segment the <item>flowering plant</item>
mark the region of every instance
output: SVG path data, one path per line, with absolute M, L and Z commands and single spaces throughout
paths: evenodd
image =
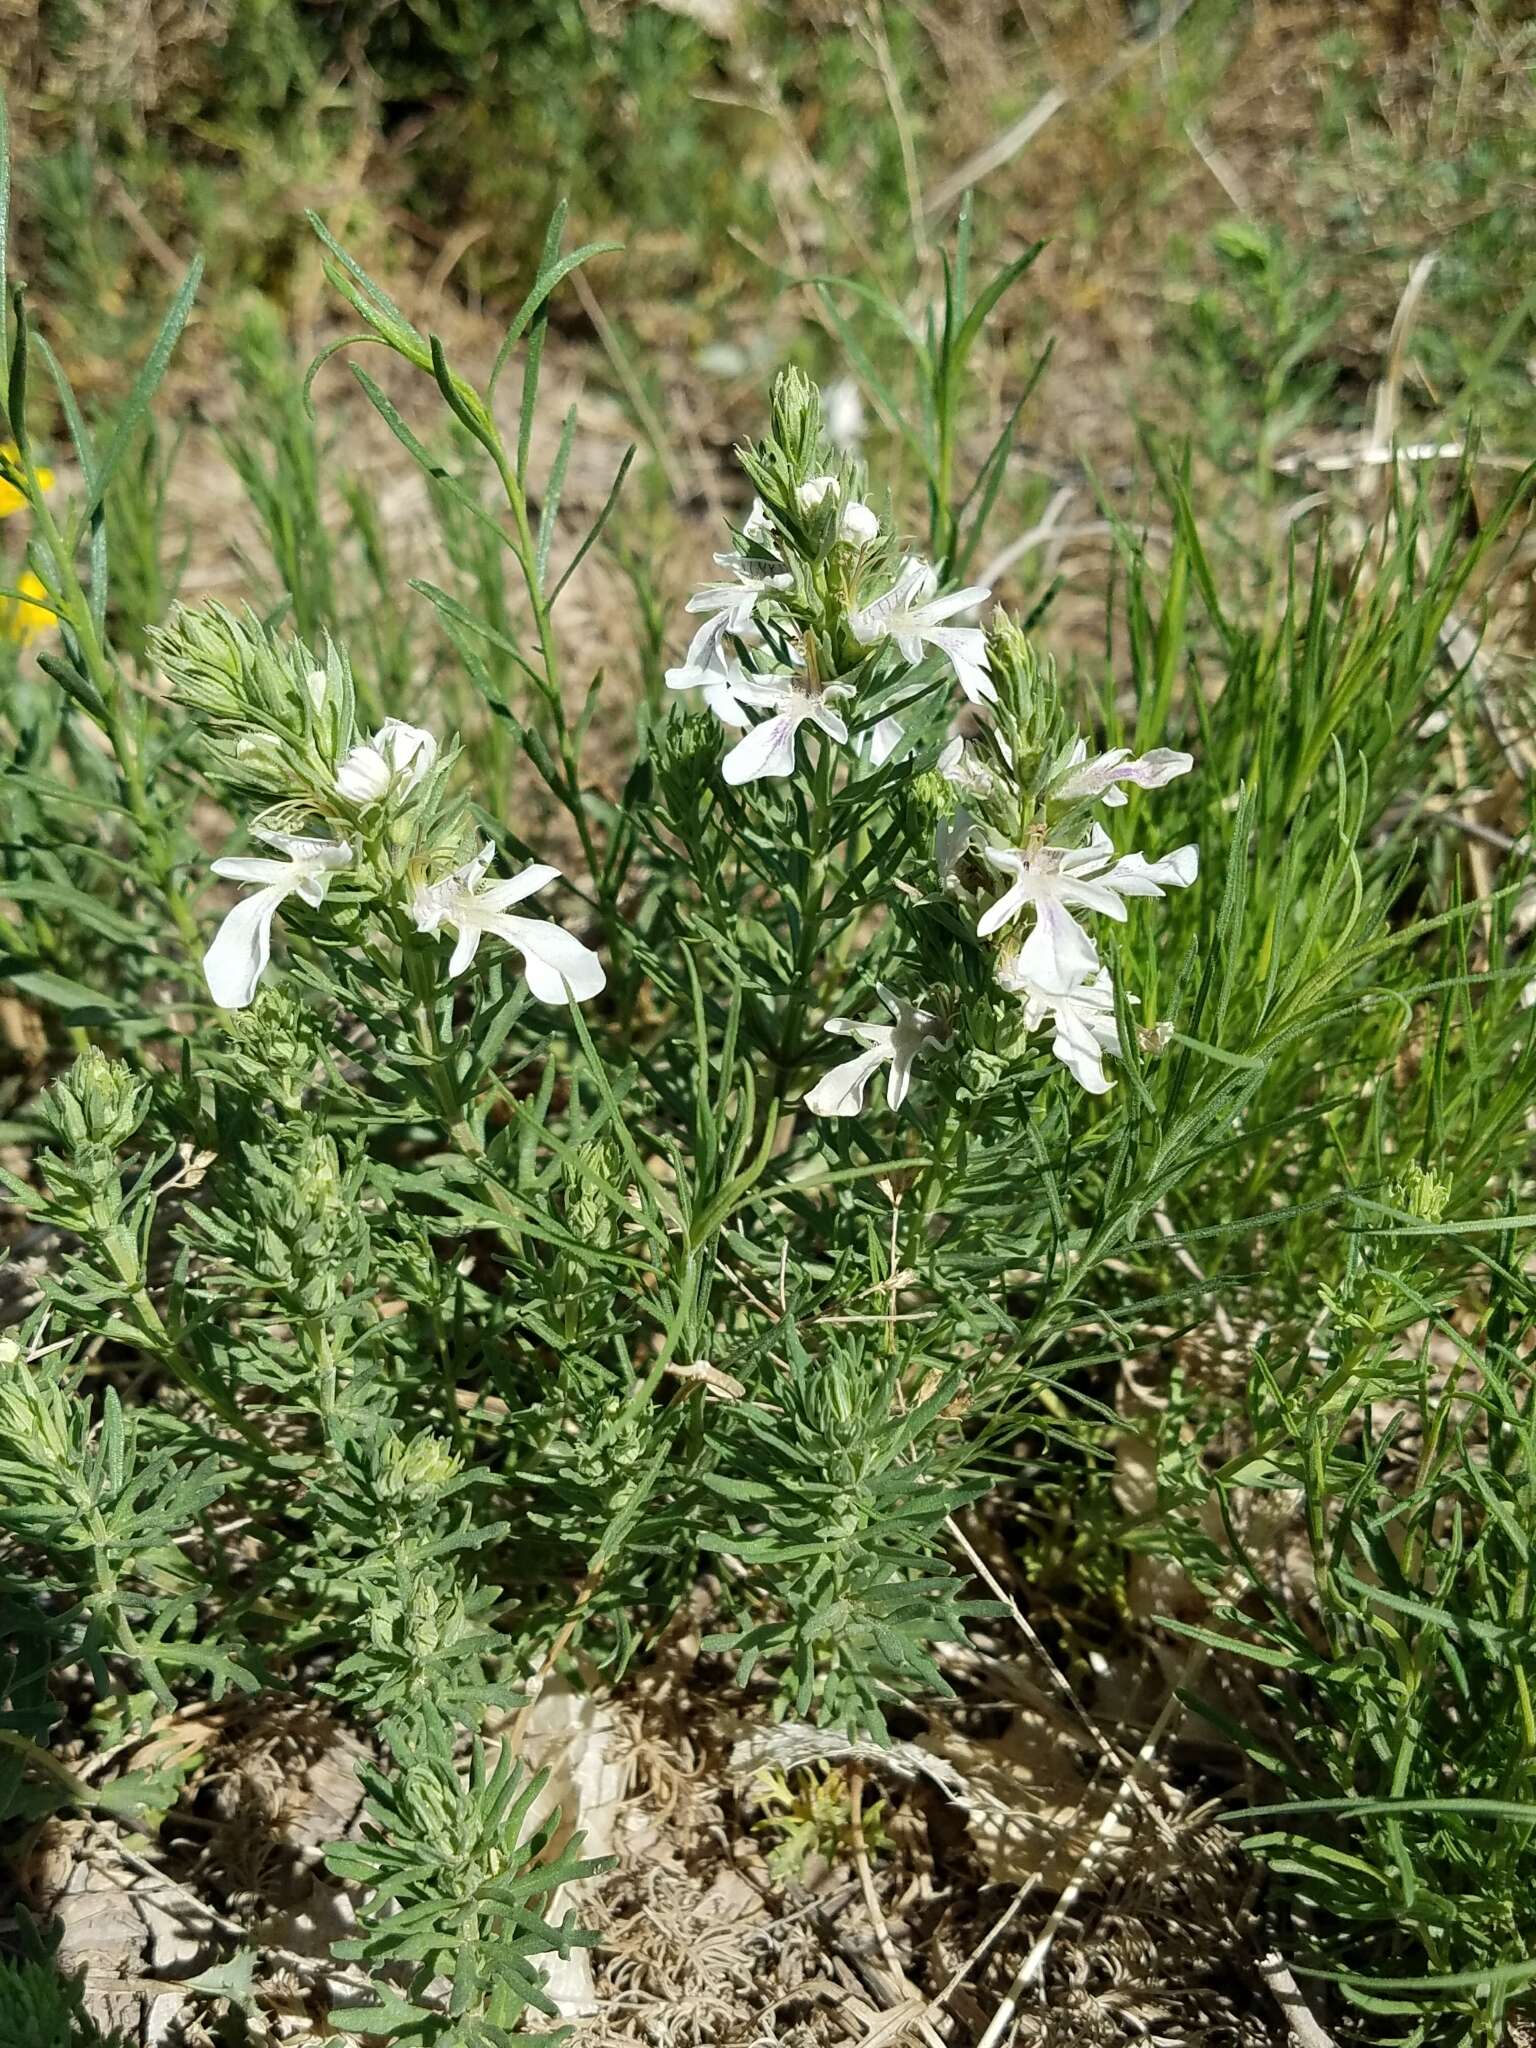
M 24 601 L 46 618 L 36 652 L 6 648 L 5 979 L 46 1020 L 51 1086 L 11 1102 L 35 1155 L 5 1185 L 54 1254 L 23 1290 L 0 1357 L 0 1596 L 22 1615 L 0 1731 L 29 1815 L 86 1795 L 45 1756 L 76 1685 L 105 1748 L 194 1693 L 284 1691 L 350 1717 L 372 1742 L 365 1839 L 332 1847 L 331 1868 L 366 1894 L 346 1955 L 369 1974 L 344 2030 L 480 2048 L 549 2006 L 541 1958 L 581 1943 L 552 1896 L 591 1868 L 525 1820 L 533 1790 L 494 1736 L 556 1669 L 615 1685 L 701 1583 L 743 1703 L 881 1741 L 891 1713 L 947 1699 L 966 1637 L 999 1621 L 963 1521 L 990 1495 L 1024 1528 L 1039 1475 L 1091 1503 L 1120 1440 L 1122 1361 L 1164 1360 L 1156 1511 L 1124 1511 L 1112 1545 L 1180 1559 L 1237 1643 L 1235 1491 L 1299 1489 L 1330 1640 L 1353 1660 L 1380 1646 L 1370 1599 L 1423 1619 L 1428 1566 L 1350 1521 L 1365 1575 L 1345 1586 L 1331 1542 L 1368 1490 L 1351 1431 L 1416 1338 L 1484 1284 L 1476 1234 L 1521 1224 L 1521 1126 L 1536 1065 L 1503 896 L 1472 902 L 1413 808 L 1443 773 L 1430 718 L 1464 715 L 1438 670 L 1448 614 L 1477 557 L 1421 553 L 1410 521 L 1366 594 L 1294 579 L 1263 633 L 1235 625 L 1177 484 L 1173 558 L 1158 575 L 1122 533 L 1127 658 L 1093 688 L 970 571 L 1007 478 L 1017 409 L 962 468 L 966 360 L 1027 255 L 970 295 L 968 223 L 906 368 L 912 396 L 883 472 L 828 435 L 819 390 L 796 369 L 779 376 L 710 574 L 642 647 L 629 759 L 604 777 L 584 746 L 605 683 L 569 676 L 561 600 L 588 558 L 654 592 L 610 534 L 629 458 L 587 531 L 560 521 L 574 420 L 537 477 L 532 430 L 550 296 L 596 249 L 563 250 L 561 218 L 489 377 L 476 386 L 318 223 L 336 291 L 380 344 L 420 378 L 416 417 L 353 365 L 380 423 L 429 479 L 451 589 L 421 580 L 399 637 L 334 601 L 297 630 L 302 571 L 261 611 L 118 598 L 121 469 L 196 292 L 190 276 L 120 420 L 93 438 L 60 368 L 8 309 L 11 419 L 0 484 L 27 516 Z M 1240 1400 L 1185 1390 L 1178 1336 L 1240 1305 L 1266 1332 Z M 1441 1890 L 1403 1885 L 1379 1910 L 1390 1926 L 1432 1897 L 1438 1955 L 1480 1966 L 1517 1921 L 1468 1910 L 1446 1936 Z M 1475 1759 L 1480 1703 L 1432 1660 L 1412 1704 Z M 43 361 L 73 454 L 41 464 L 24 366 Z M 1506 1258 L 1494 1350 L 1515 1371 L 1530 1307 Z M 1444 1155 L 1466 1216 L 1439 1229 L 1451 1192 L 1386 1171 L 1391 1154 Z M 1262 1655 L 1310 1684 L 1324 1677 L 1306 1629 L 1274 1627 Z M 1508 1450 L 1470 1492 L 1528 1489 L 1530 1463 Z M 1472 1634 L 1501 1687 L 1513 1624 Z M 521 373 L 516 436 L 505 438 L 498 389 Z M 1411 1756 L 1395 1750 L 1389 1797 L 1406 1801 Z

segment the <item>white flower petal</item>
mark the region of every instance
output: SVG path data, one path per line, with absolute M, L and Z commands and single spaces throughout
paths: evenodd
M 335 790 L 349 801 L 361 805 L 379 801 L 388 794 L 391 778 L 389 766 L 381 753 L 370 745 L 358 745 L 351 749 L 339 765 L 334 780 Z
M 871 765 L 876 768 L 883 767 L 903 741 L 904 731 L 901 721 L 893 717 L 884 717 L 867 733 L 868 757 Z
M 1098 796 L 1109 807 L 1121 807 L 1128 801 L 1120 785 L 1129 784 L 1146 789 L 1156 789 L 1192 769 L 1194 762 L 1191 753 L 1159 747 L 1134 760 L 1128 748 L 1116 748 L 1091 761 L 1086 758 L 1087 742 L 1080 738 L 1069 755 L 1065 772 L 1051 793 L 1058 799 L 1069 801 Z
M 1124 778 L 1145 789 L 1158 788 L 1194 769 L 1194 756 L 1187 751 L 1162 748 L 1151 749 L 1132 765 L 1132 772 Z
M 438 750 L 437 740 L 431 732 L 398 719 L 388 719 L 374 737 L 374 744 L 382 750 L 397 773 L 409 775 L 413 783 L 418 782 L 435 763 Z
M 473 962 L 484 934 L 480 925 L 466 924 L 459 928 L 455 944 L 449 960 L 448 979 L 455 979 L 464 973 Z
M 751 621 L 759 593 L 756 589 L 734 585 L 711 584 L 703 587 L 687 600 L 685 609 L 692 613 L 705 612 L 719 616 L 719 633 L 741 634 Z
M 499 912 L 561 878 L 561 870 L 552 866 L 534 863 L 527 866 L 513 877 L 496 881 L 479 891 L 478 904 L 487 912 Z
M 339 868 L 347 866 L 353 859 L 353 849 L 348 841 L 338 842 L 311 836 L 293 835 L 279 831 L 254 827 L 250 836 L 277 849 L 294 862 L 325 868 Z
M 735 693 L 744 702 L 758 708 L 790 708 L 800 694 L 800 685 L 793 675 L 777 672 L 744 672 L 735 687 Z
M 1046 892 L 1062 903 L 1108 916 L 1118 922 L 1126 922 L 1128 913 L 1112 872 L 1102 877 L 1083 877 L 1064 872 L 1054 878 L 1054 886 Z M 1126 893 L 1157 894 L 1155 890 L 1142 891 L 1132 890 Z
M 863 644 L 871 644 L 893 633 L 909 616 L 915 596 L 929 572 L 923 564 L 909 561 L 903 568 L 891 588 L 849 616 L 849 625 L 854 637 Z
M 997 703 L 998 694 L 988 672 L 985 649 L 985 635 L 981 628 L 960 628 L 932 627 L 922 637 L 949 660 L 964 693 L 970 702 Z
M 664 680 L 669 689 L 679 691 L 697 688 L 702 691 L 706 706 L 723 724 L 738 729 L 746 729 L 750 721 L 739 700 L 750 681 L 737 659 L 724 651 L 723 634 L 717 633 L 706 640 L 707 627 L 696 637 L 682 666 L 666 670 Z M 710 626 L 719 625 L 721 621 L 711 621 Z
M 828 1071 L 804 1098 L 805 1105 L 814 1115 L 831 1117 L 856 1116 L 862 1111 L 864 1095 L 869 1080 L 876 1070 L 891 1056 L 888 1048 L 871 1048 Z
M 563 1005 L 567 1000 L 584 1001 L 596 996 L 606 985 L 606 974 L 599 956 L 572 934 L 549 921 L 497 915 L 489 921 L 491 929 L 522 953 L 528 988 L 539 1001 Z
M 1001 929 L 1008 923 L 1030 902 L 1036 899 L 1035 883 L 1027 870 L 982 914 L 977 923 L 977 936 L 984 938 Z M 994 859 L 991 850 L 986 850 L 986 857 L 990 860 Z
M 741 529 L 744 539 L 765 549 L 777 549 L 778 540 L 771 518 L 760 496 L 754 496 L 751 508 Z
M 492 842 L 484 840 L 473 856 L 447 878 L 447 882 L 464 890 L 477 891 L 494 857 L 495 849 Z
M 853 1037 L 870 1049 L 879 1049 L 885 1057 L 889 1057 L 895 1044 L 895 1026 L 873 1021 L 832 1018 L 825 1021 L 824 1030 L 835 1035 Z
M 1198 846 L 1190 843 L 1150 863 L 1138 852 L 1121 858 L 1104 878 L 1105 884 L 1122 895 L 1161 897 L 1166 887 L 1188 887 L 1198 878 L 1199 858 Z
M 815 724 L 832 739 L 840 744 L 846 744 L 848 740 L 848 728 L 842 716 L 833 708 L 827 696 L 813 696 L 803 699 L 804 709 L 801 722 L 809 721 Z
M 1086 1023 L 1069 1008 L 1063 1007 L 1055 1012 L 1056 1028 L 1052 1046 L 1053 1053 L 1087 1092 L 1094 1094 L 1106 1094 L 1112 1085 L 1104 1071 L 1103 1058 L 1105 1050 Z
M 977 756 L 975 750 L 957 735 L 941 750 L 937 762 L 938 772 L 962 793 L 973 798 L 984 798 L 992 792 L 996 779 L 990 769 Z
M 706 705 L 720 723 L 734 730 L 746 730 L 750 725 L 751 721 L 739 698 L 737 687 L 729 676 L 718 675 L 704 684 L 703 694 Z
M 957 810 L 952 818 L 938 820 L 935 827 L 935 863 L 941 885 L 947 887 L 953 883 L 959 861 L 969 844 L 975 822 L 970 813 L 962 807 Z
M 290 891 L 286 884 L 274 883 L 237 902 L 225 916 L 203 959 L 204 972 L 212 999 L 221 1008 L 240 1011 L 251 1003 L 270 958 L 271 928 L 274 915 Z
M 729 753 L 722 764 L 723 779 L 732 786 L 740 786 L 757 779 L 769 777 L 780 778 L 792 774 L 795 767 L 795 737 L 799 721 L 785 711 L 754 727 Z
M 1072 987 L 1073 982 L 1095 971 L 1100 963 L 1092 940 L 1062 903 L 1048 899 L 1037 903 L 1037 921 L 1020 949 L 1018 966 L 1025 979 L 1052 993 Z
M 719 666 L 723 658 L 722 644 L 726 634 L 727 616 L 722 612 L 706 620 L 695 632 L 684 658 L 684 668 L 692 670 Z
M 223 856 L 211 862 L 211 872 L 221 878 L 262 884 L 282 883 L 285 887 L 292 876 L 294 863 L 251 856 Z
M 922 1045 L 898 1034 L 886 1083 L 886 1097 L 889 1108 L 895 1110 L 901 1107 L 909 1091 L 913 1066 Z
M 976 607 L 991 595 L 990 587 L 970 586 L 929 600 L 922 607 L 923 623 L 930 627 L 951 616 Z
M 415 787 L 434 765 L 438 751 L 436 738 L 428 731 L 399 720 L 387 720 L 366 744 L 355 745 L 339 764 L 334 783 L 337 792 L 358 805 L 380 801 L 394 789 L 404 793 Z

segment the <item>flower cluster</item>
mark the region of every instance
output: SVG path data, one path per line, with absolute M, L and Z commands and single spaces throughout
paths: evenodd
M 950 672 L 973 703 L 991 701 L 984 633 L 979 626 L 949 623 L 989 597 L 981 586 L 940 594 L 936 569 L 897 548 L 868 501 L 861 468 L 833 453 L 822 429 L 820 400 L 804 379 L 791 372 L 774 389 L 774 433 L 741 456 L 758 491 L 732 549 L 713 558 L 725 577 L 706 583 L 689 598 L 686 610 L 702 619 L 680 664 L 665 673 L 672 691 L 697 691 L 719 722 L 741 735 L 723 760 L 722 775 L 731 787 L 793 776 L 799 764 L 802 732 L 815 728 L 838 750 L 850 750 L 878 770 L 902 744 L 903 726 L 893 714 L 915 674 L 927 682 L 929 662 Z
M 495 936 L 521 954 L 529 992 L 547 1004 L 589 1000 L 606 985 L 602 962 L 579 938 L 551 921 L 507 914 L 510 906 L 560 878 L 557 868 L 532 862 L 511 878 L 490 875 L 495 847 L 478 840 L 466 859 L 463 808 L 445 795 L 452 757 L 428 730 L 388 718 L 367 739 L 358 735 L 352 678 L 334 650 L 320 667 L 298 648 L 285 658 L 253 625 L 212 607 L 197 614 L 179 612 L 159 641 L 160 657 L 184 701 L 213 725 L 228 778 L 276 800 L 251 824 L 249 834 L 277 856 L 226 856 L 212 863 L 216 876 L 255 887 L 228 911 L 203 959 L 209 991 L 219 1007 L 239 1011 L 252 1003 L 270 959 L 274 919 L 292 900 L 318 911 L 340 885 L 352 905 L 375 911 L 394 932 L 455 935 L 446 973 L 451 980 L 468 970 L 484 937 Z
M 828 802 L 836 782 L 883 774 L 895 760 L 917 779 L 941 777 L 935 853 L 941 895 L 970 897 L 973 941 L 999 941 L 989 953 L 991 983 L 1022 1004 L 1021 1033 L 1051 1026 L 1053 1051 L 1086 1091 L 1106 1092 L 1105 1056 L 1120 1053 L 1115 986 L 1083 914 L 1125 922 L 1127 901 L 1191 885 L 1199 869 L 1193 844 L 1156 859 L 1118 852 L 1093 810 L 1125 807 L 1130 789 L 1155 790 L 1194 766 L 1190 754 L 1160 747 L 1138 756 L 1122 746 L 1092 757 L 1086 737 L 1068 728 L 1056 692 L 1018 630 L 1000 614 L 989 628 L 958 622 L 991 595 L 982 585 L 943 591 L 937 568 L 903 549 L 871 509 L 863 470 L 830 450 L 814 392 L 792 373 L 774 391 L 774 433 L 741 456 L 757 494 L 730 550 L 714 557 L 724 576 L 695 591 L 686 609 L 702 619 L 679 665 L 665 672 L 668 689 L 694 693 L 733 737 L 720 768 L 733 789 L 808 771 L 812 802 Z M 894 1023 L 831 1017 L 826 1030 L 857 1039 L 863 1050 L 825 1075 L 803 1098 L 815 1115 L 858 1115 L 872 1074 L 888 1066 L 887 1103 L 894 1109 L 907 1097 L 913 1061 L 953 1040 L 944 1013 L 879 986 Z M 923 741 L 937 723 L 947 739 L 925 758 Z M 966 738 L 952 732 L 957 716 L 970 721 Z M 808 734 L 819 735 L 819 748 L 807 759 Z
M 1103 1058 L 1121 1051 L 1112 976 L 1080 914 L 1089 913 L 1125 923 L 1128 898 L 1162 898 L 1168 889 L 1189 887 L 1199 875 L 1198 847 L 1190 843 L 1151 861 L 1138 852 L 1120 855 L 1092 809 L 1125 807 L 1128 787 L 1154 791 L 1194 767 L 1189 753 L 1158 747 L 1137 758 L 1124 746 L 1091 758 L 1085 737 L 1075 733 L 1063 750 L 1052 744 L 1060 726 L 1056 707 L 1026 703 L 1054 689 L 1013 627 L 1000 628 L 995 660 L 1009 671 L 1014 740 L 995 727 L 982 733 L 971 747 L 951 746 L 940 759 L 941 772 L 960 801 L 940 829 L 936 859 L 948 887 L 961 892 L 979 857 L 978 881 L 1006 884 L 975 916 L 976 938 L 1000 941 L 993 972 L 999 988 L 1024 1000 L 1023 1031 L 1051 1025 L 1053 1052 L 1086 1091 L 1100 1095 L 1109 1089 Z

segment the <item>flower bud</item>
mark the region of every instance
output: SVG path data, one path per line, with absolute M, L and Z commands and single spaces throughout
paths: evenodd
M 441 1438 L 425 1429 L 404 1440 L 392 1436 L 384 1440 L 375 1487 L 380 1500 L 420 1504 L 438 1497 L 461 1475 L 461 1461 Z
M 1387 1186 L 1385 1193 L 1392 1205 L 1404 1210 L 1418 1220 L 1436 1222 L 1442 1218 L 1451 1192 L 1451 1181 L 1411 1161 Z
M 817 468 L 823 440 L 823 419 L 820 395 L 815 385 L 797 368 L 791 367 L 780 374 L 775 381 L 771 398 L 771 437 L 787 458 L 792 475 Z
M 148 1088 L 136 1079 L 124 1063 L 109 1058 L 93 1046 L 80 1055 L 68 1073 L 55 1082 L 42 1099 L 43 1113 L 53 1133 L 66 1151 L 77 1152 L 92 1146 L 116 1152 L 138 1129 L 147 1107 Z
M 839 480 L 833 475 L 818 475 L 807 480 L 798 487 L 796 493 L 796 504 L 802 512 L 810 512 L 822 506 L 829 497 L 840 492 Z

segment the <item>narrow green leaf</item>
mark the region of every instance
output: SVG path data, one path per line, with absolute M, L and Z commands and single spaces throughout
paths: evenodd
M 549 556 L 557 524 L 559 505 L 576 430 L 577 409 L 574 404 L 568 408 L 563 420 L 560 439 L 545 490 L 540 512 L 536 552 L 537 582 L 542 589 L 546 579 Z
M 18 973 L 6 973 L 4 977 L 12 987 L 55 1010 L 71 1023 L 109 1023 L 118 1015 L 116 1006 L 98 992 L 48 969 L 36 969 Z
M 189 318 L 202 275 L 203 258 L 196 256 L 164 319 L 155 342 L 117 418 L 104 455 L 85 499 L 84 518 L 89 519 L 101 504 L 106 491 L 165 374 L 172 355 Z
M 636 453 L 636 445 L 630 444 L 622 457 L 602 507 L 551 591 L 548 602 L 551 608 L 603 532 L 616 506 L 624 483 Z
M 575 270 L 598 255 L 623 251 L 623 243 L 606 241 L 585 244 L 560 258 L 547 268 L 542 269 L 516 313 L 500 346 L 489 380 L 488 389 L 493 392 L 514 347 L 560 283 Z

